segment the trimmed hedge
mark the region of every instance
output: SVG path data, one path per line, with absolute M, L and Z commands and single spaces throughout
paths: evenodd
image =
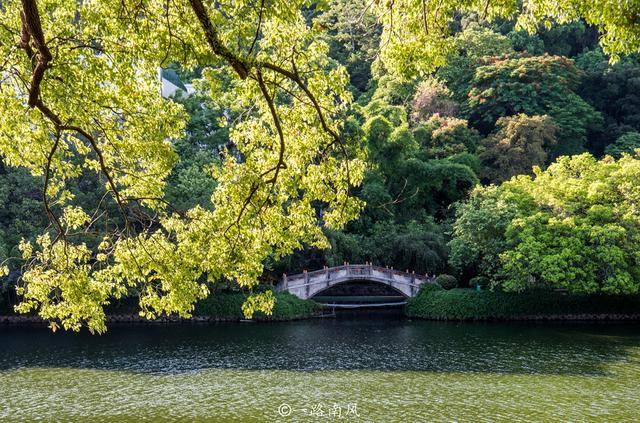
M 242 312 L 242 305 L 248 296 L 241 292 L 213 292 L 206 299 L 197 302 L 193 315 L 199 317 L 208 317 L 223 320 L 240 320 L 245 318 Z M 287 292 L 275 293 L 276 301 L 272 315 L 268 316 L 259 312 L 254 315 L 255 320 L 285 320 L 309 317 L 320 311 L 319 303 L 309 300 L 302 300 Z M 130 296 L 121 299 L 106 307 L 106 315 L 137 315 L 139 310 L 138 297 Z M 0 315 L 13 316 L 17 315 L 9 304 L 5 295 L 0 295 Z
M 241 309 L 242 305 L 248 296 L 239 292 L 219 292 L 213 293 L 205 299 L 198 302 L 194 312 L 194 316 L 201 316 L 214 317 L 228 319 L 245 319 Z M 275 293 L 276 301 L 272 315 L 268 316 L 258 311 L 253 318 L 260 320 L 283 320 L 297 318 L 308 317 L 319 311 L 320 307 L 316 302 L 309 300 L 302 300 L 292 294 L 285 292 Z
M 278 319 L 283 319 L 309 317 L 321 311 L 321 306 L 313 300 L 303 300 L 287 292 L 275 293 L 276 299 L 276 303 L 271 318 Z
M 585 315 L 640 315 L 640 296 L 586 295 L 573 295 L 552 291 L 534 291 L 523 293 L 509 293 L 497 291 L 477 291 L 473 289 L 460 289 L 444 290 L 439 287 L 430 285 L 421 290 L 416 297 L 409 300 L 405 311 L 408 316 L 430 319 L 445 320 L 506 320 L 527 317 L 537 318 Z

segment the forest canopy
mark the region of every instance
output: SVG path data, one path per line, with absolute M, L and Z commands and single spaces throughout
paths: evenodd
M 8 0 L 0 10 L 0 157 L 0 200 L 3 204 L 0 246 L 6 288 L 20 295 L 20 312 L 35 312 L 65 329 L 105 331 L 105 306 L 124 296 L 138 296 L 142 316 L 151 318 L 167 313 L 189 318 L 196 302 L 210 294 L 217 285 L 232 283 L 248 290 L 282 270 L 349 261 L 372 261 L 427 273 L 457 271 L 463 280 L 482 274 L 506 289 L 522 289 L 530 284 L 567 285 L 575 291 L 636 292 L 638 282 L 637 221 L 626 215 L 638 212 L 636 136 L 640 130 L 639 76 L 640 20 L 638 3 L 607 0 L 510 2 L 446 0 L 438 2 L 262 1 L 127 1 Z M 462 228 L 468 205 L 516 193 L 524 198 L 508 205 L 503 222 L 486 223 L 501 228 L 490 245 L 496 262 L 460 262 L 457 241 L 471 235 Z M 515 240 L 518 224 L 531 240 L 560 229 L 572 234 L 574 246 L 589 249 L 601 241 L 590 229 L 603 221 L 614 226 L 606 242 L 612 249 L 598 249 L 579 263 L 599 281 L 568 274 L 565 266 L 534 255 L 526 239 Z M 573 216 L 533 213 L 535 207 L 556 207 L 561 200 L 545 203 L 535 195 L 538 183 L 584 183 L 588 193 L 621 182 L 625 191 L 599 194 L 586 207 L 594 212 Z M 160 95 L 162 69 L 172 71 L 195 90 L 167 98 Z M 270 290 L 254 294 L 244 306 L 245 315 L 272 310 L 274 299 Z M 561 172 L 568 165 L 586 167 L 575 182 Z M 525 248 L 530 274 L 517 266 Z M 602 273 L 604 260 L 615 256 L 614 268 Z M 504 182 L 500 187 L 476 188 L 479 184 Z M 606 211 L 614 204 L 624 208 L 624 213 Z M 596 160 L 605 152 L 619 159 Z

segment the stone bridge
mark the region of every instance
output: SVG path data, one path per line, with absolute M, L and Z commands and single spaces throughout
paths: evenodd
M 406 297 L 412 297 L 416 295 L 420 286 L 424 283 L 435 283 L 435 278 L 410 272 L 404 272 L 392 269 L 375 266 L 370 264 L 358 265 L 344 264 L 346 265 L 334 267 L 290 276 L 284 275 L 281 281 L 276 287 L 276 291 L 287 291 L 302 299 L 308 299 L 325 290 L 338 284 L 357 280 L 377 282 L 390 286 Z

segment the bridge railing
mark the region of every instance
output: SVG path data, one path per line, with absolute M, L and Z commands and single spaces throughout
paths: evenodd
M 317 270 L 289 276 L 283 274 L 283 282 L 291 287 L 291 283 L 302 281 L 303 283 L 314 283 L 313 280 L 321 277 L 330 280 L 334 276 L 338 277 L 346 272 L 346 276 L 352 275 L 362 276 L 371 275 L 375 272 L 390 276 L 395 275 L 404 278 L 412 278 L 420 283 L 432 280 L 434 278 L 427 275 L 422 275 L 411 272 L 400 271 L 400 270 L 367 264 L 361 265 L 346 264 L 346 265 L 339 266 Z

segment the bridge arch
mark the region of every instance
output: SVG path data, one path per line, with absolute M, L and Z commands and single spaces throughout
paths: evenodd
M 354 281 L 366 281 L 377 282 L 388 286 L 400 292 L 406 297 L 414 297 L 423 283 L 435 283 L 434 278 L 409 272 L 403 272 L 392 269 L 367 264 L 361 265 L 352 265 L 348 265 L 333 267 L 311 272 L 305 272 L 300 274 L 289 276 L 284 275 L 281 281 L 276 287 L 276 291 L 286 291 L 303 299 L 308 299 L 325 290 L 339 284 Z
M 397 287 L 389 284 L 378 281 L 374 281 L 367 279 L 359 280 L 349 280 L 333 284 L 327 287 L 322 287 L 313 294 L 309 299 L 314 299 L 327 296 L 332 297 L 349 297 L 354 296 L 358 297 L 362 296 L 369 297 L 373 296 L 390 297 L 388 296 L 397 297 L 408 298 L 407 294 Z

